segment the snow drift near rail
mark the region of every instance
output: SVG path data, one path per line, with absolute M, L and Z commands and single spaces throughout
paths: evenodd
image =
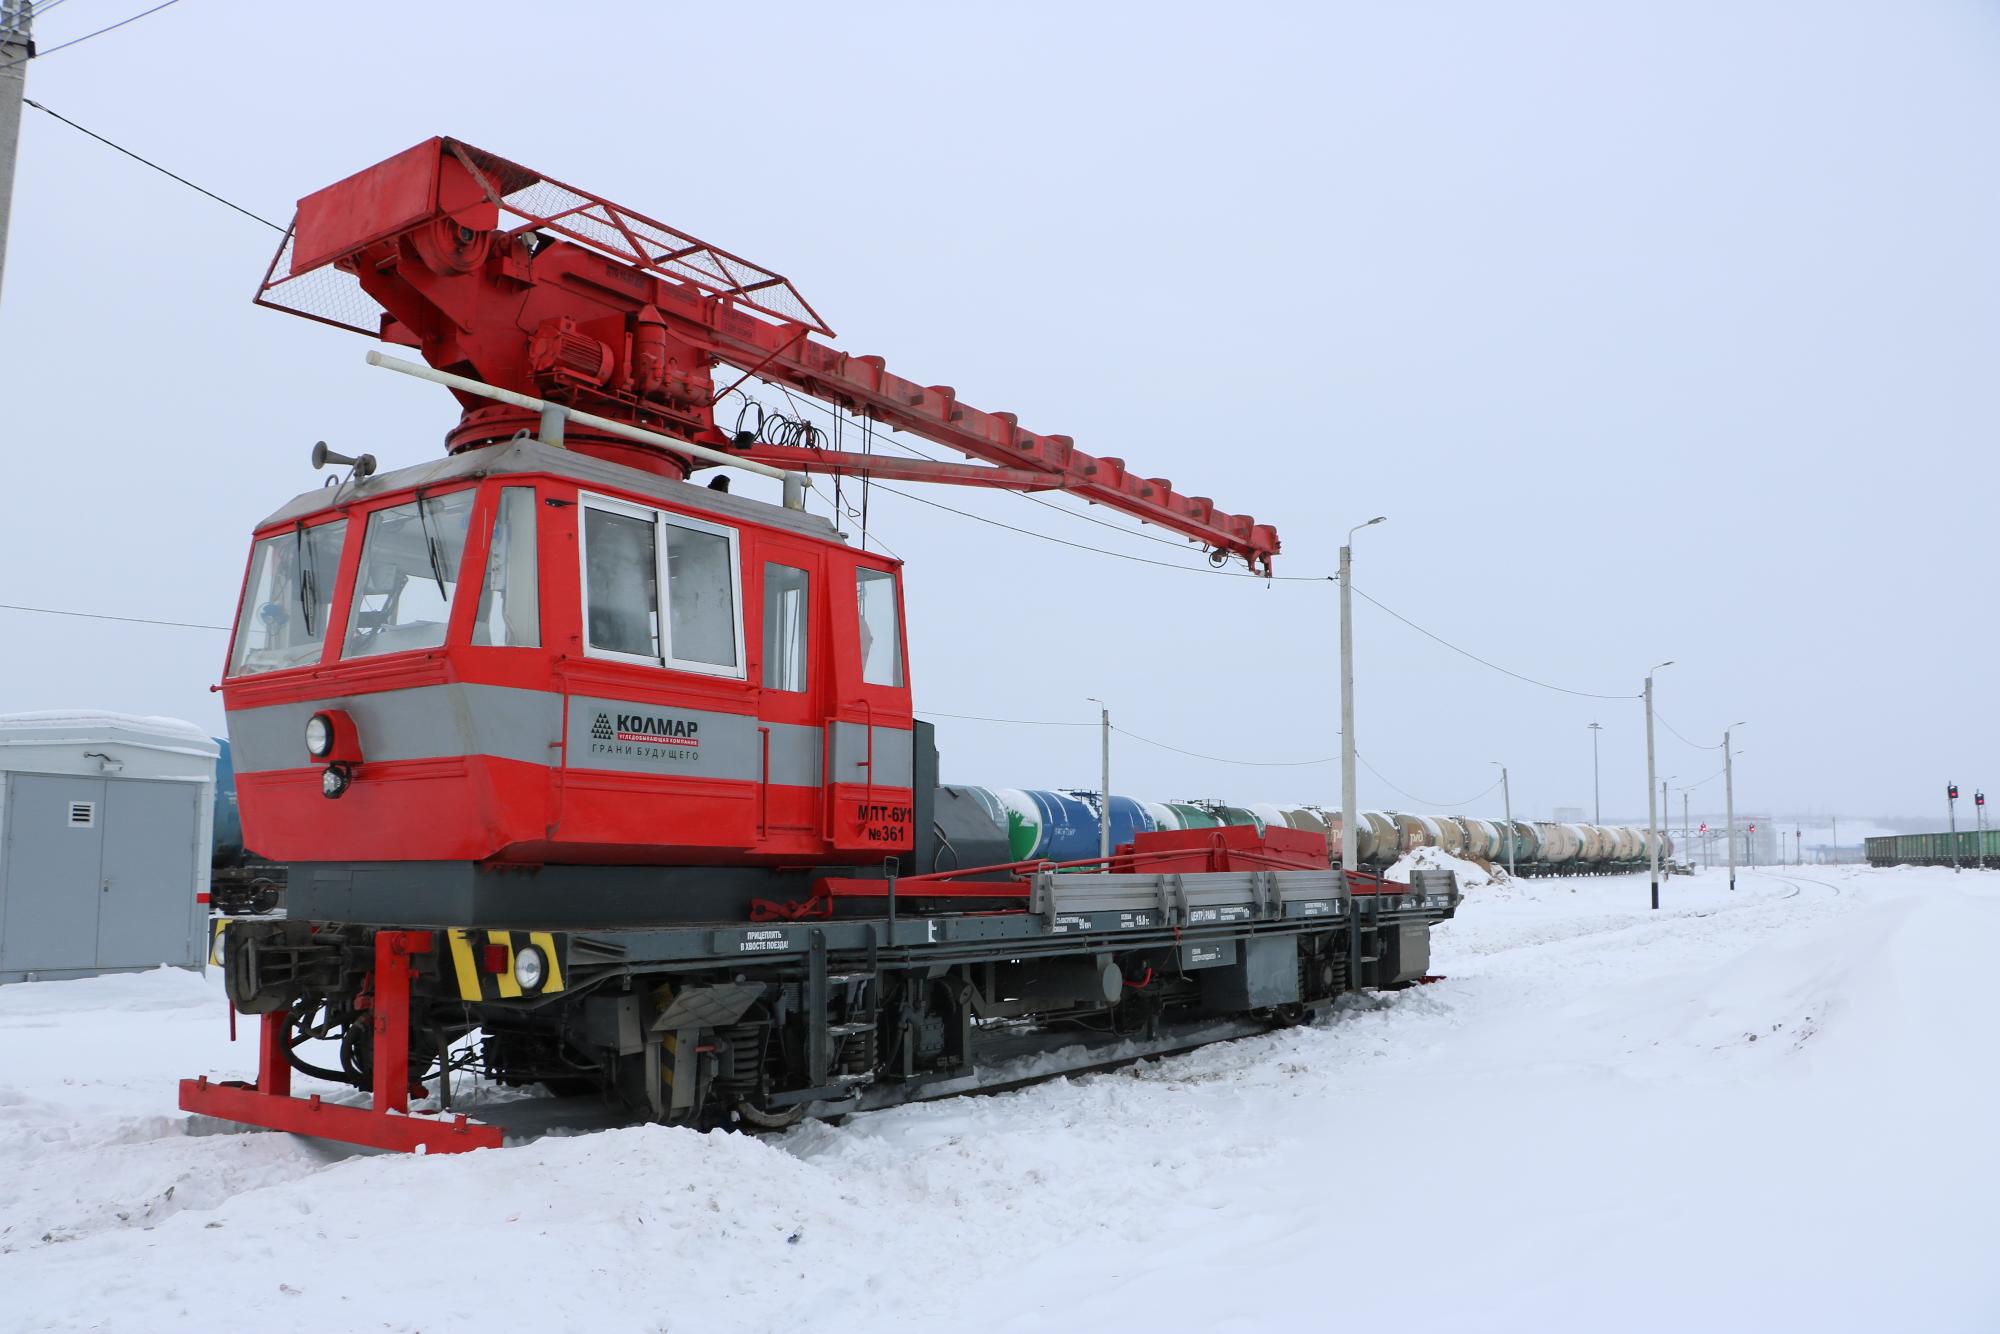
M 195 1134 L 173 1111 L 174 1079 L 189 1068 L 241 1066 L 249 1044 L 228 1045 L 218 981 L 168 973 L 0 988 L 0 1323 L 55 1330 L 490 1330 L 492 1292 L 450 1276 L 471 1259 L 539 1329 L 901 1331 L 967 1323 L 998 1331 L 1140 1326 L 1163 1331 L 1378 1325 L 1418 1331 L 1990 1330 L 2000 1326 L 2000 1282 L 1988 1262 L 2000 1151 L 1979 1126 L 2000 1085 L 1976 1024 L 1991 987 L 1951 947 L 2000 932 L 2000 893 L 1966 875 L 1838 870 L 1816 877 L 1675 877 L 1655 914 L 1643 876 L 1513 884 L 1473 898 L 1437 941 L 1438 985 L 1346 1003 L 1332 1022 L 1013 1093 L 911 1106 L 767 1139 L 651 1127 L 558 1138 L 456 1158 L 359 1157 L 276 1134 Z

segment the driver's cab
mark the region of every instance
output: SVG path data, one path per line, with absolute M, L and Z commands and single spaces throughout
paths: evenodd
M 898 562 L 850 549 L 825 519 L 523 440 L 301 496 L 257 528 L 223 685 L 247 836 L 268 855 L 287 861 L 479 860 L 661 864 L 794 861 L 907 850 L 910 836 L 911 719 Z M 307 725 L 318 715 L 324 750 L 308 746 Z

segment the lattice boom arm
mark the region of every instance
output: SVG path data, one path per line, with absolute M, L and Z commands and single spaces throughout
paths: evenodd
M 433 367 L 704 444 L 731 444 L 714 426 L 716 362 L 787 386 L 979 460 L 983 466 L 865 457 L 791 446 L 757 444 L 745 456 L 815 471 L 1024 490 L 1065 490 L 1238 557 L 1267 573 L 1280 544 L 1273 526 L 1219 510 L 1208 497 L 1181 495 L 1168 480 L 1131 473 L 1121 459 L 1089 456 L 1068 437 L 1022 430 L 1013 414 L 969 408 L 949 386 L 926 386 L 887 372 L 881 358 L 845 354 L 812 336 L 833 333 L 787 279 L 686 233 L 466 144 L 435 138 L 301 200 L 297 218 L 258 295 L 259 302 L 419 349 Z M 502 437 L 519 424 L 464 396 L 466 416 L 449 441 L 458 449 Z
M 1179 494 L 1167 479 L 1145 477 L 1128 470 L 1123 459 L 1095 457 L 1076 448 L 1071 437 L 1039 434 L 1019 427 L 1015 414 L 986 412 L 963 404 L 950 386 L 923 386 L 887 371 L 882 357 L 848 355 L 804 336 L 764 326 L 747 347 L 719 334 L 716 349 L 720 359 L 847 409 L 1015 473 L 1026 472 L 1040 479 L 1032 483 L 1000 478 L 929 476 L 920 479 L 1016 489 L 1061 489 L 1134 516 L 1243 559 L 1266 572 L 1280 545 L 1275 527 L 1217 509 L 1210 498 Z M 792 451 L 758 451 L 769 462 Z M 878 463 L 870 471 L 883 475 Z

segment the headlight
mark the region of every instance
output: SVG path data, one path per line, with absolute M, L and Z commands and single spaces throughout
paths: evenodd
M 325 758 L 333 749 L 334 730 L 330 719 L 324 714 L 316 713 L 310 717 L 305 726 L 305 744 L 310 756 L 319 759 Z
M 547 975 L 546 960 L 541 948 L 531 945 L 520 948 L 515 954 L 513 966 L 514 979 L 524 992 L 531 992 L 540 988 Z
M 338 798 L 347 790 L 351 781 L 351 773 L 345 764 L 334 764 L 328 766 L 322 773 L 322 791 L 324 796 L 330 799 Z

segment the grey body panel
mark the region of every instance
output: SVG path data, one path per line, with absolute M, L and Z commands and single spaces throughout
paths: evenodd
M 879 877 L 882 868 L 830 866 L 783 872 L 759 868 L 589 866 L 493 867 L 458 862 L 302 864 L 292 868 L 288 907 L 295 918 L 362 925 L 612 932 L 618 954 L 670 962 L 805 952 L 815 931 L 834 949 L 861 949 L 871 940 L 885 947 L 1044 943 L 1061 951 L 1077 950 L 1077 938 L 1104 941 L 1111 948 L 1233 939 L 1257 933 L 1319 932 L 1347 925 L 1439 920 L 1451 916 L 1460 898 L 1448 873 L 1427 886 L 1354 899 L 1338 871 L 1213 873 L 1179 876 L 1037 875 L 1025 913 L 979 913 L 964 898 L 951 901 L 961 915 L 898 916 L 895 921 L 834 919 L 817 925 L 781 923 L 748 927 L 750 900 L 801 898 L 819 874 Z M 992 906 L 1020 903 L 1010 886 L 997 886 Z M 899 894 L 907 913 L 922 895 L 912 886 Z
M 553 693 L 485 685 L 451 683 L 341 696 L 231 711 L 226 717 L 237 774 L 293 769 L 315 765 L 305 750 L 304 727 L 311 715 L 323 709 L 342 709 L 353 719 L 366 759 L 384 761 L 423 759 L 479 754 L 551 766 L 560 758 L 561 730 L 560 697 Z
M 271 772 L 313 766 L 304 746 L 304 724 L 319 709 L 341 709 L 353 719 L 366 761 L 398 761 L 482 755 L 553 767 L 562 759 L 564 696 L 554 692 L 476 684 L 451 683 L 340 696 L 232 711 L 227 720 L 237 773 Z M 764 732 L 769 734 L 770 782 L 783 785 L 819 786 L 823 732 L 817 727 L 764 721 L 750 715 L 575 694 L 567 697 L 570 768 L 756 782 L 763 774 Z M 905 788 L 912 783 L 912 733 L 899 727 L 874 727 L 875 784 Z M 867 733 L 860 724 L 834 724 L 834 753 L 848 783 L 867 784 Z
M 1202 980 L 1203 1001 L 1210 1009 L 1227 1013 L 1290 1004 L 1301 1000 L 1298 951 L 1291 941 L 1283 937 L 1264 935 L 1243 939 L 1240 959 L 1204 973 Z M 1427 927 L 1419 923 L 1411 929 L 1427 934 Z
M 258 528 L 308 518 L 334 507 L 405 489 L 519 474 L 547 474 L 591 488 L 603 488 L 641 496 L 725 521 L 753 523 L 824 541 L 841 542 L 842 535 L 827 518 L 644 472 L 590 456 L 525 439 L 489 446 L 377 475 L 360 483 L 312 490 L 299 495 L 257 524 Z
M 833 724 L 832 757 L 829 781 L 858 785 L 869 784 L 887 787 L 911 787 L 913 782 L 914 766 L 911 731 L 880 725 L 873 726 L 872 779 L 870 772 L 869 728 L 861 724 L 837 721 Z

